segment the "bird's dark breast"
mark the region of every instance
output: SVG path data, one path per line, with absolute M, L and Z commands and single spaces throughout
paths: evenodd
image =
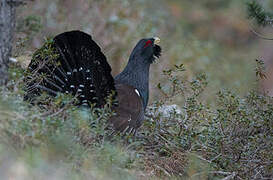
M 118 106 L 113 109 L 116 113 L 116 115 L 112 117 L 111 117 L 109 121 L 113 124 L 115 130 L 120 131 L 126 131 L 131 133 L 136 131 L 141 125 L 144 118 L 144 112 L 143 103 L 141 97 L 140 97 L 138 92 L 133 86 L 122 84 L 116 84 L 117 96 L 118 102 Z

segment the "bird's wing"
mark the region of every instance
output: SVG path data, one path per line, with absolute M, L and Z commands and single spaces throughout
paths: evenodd
M 119 131 L 124 132 L 134 133 L 136 129 L 138 129 L 140 126 L 144 118 L 144 110 L 142 100 L 138 91 L 133 87 L 128 85 L 122 84 L 116 84 L 115 86 L 117 91 L 118 99 L 118 106 L 114 109 L 116 113 L 116 115 L 111 117 L 109 121 L 109 122 L 113 124 L 115 130 Z

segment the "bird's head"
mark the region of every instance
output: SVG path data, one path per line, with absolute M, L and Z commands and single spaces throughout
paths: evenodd
M 160 40 L 158 37 L 152 37 L 154 38 L 150 38 L 142 39 L 139 41 L 134 49 L 132 54 L 136 55 L 137 54 L 141 56 L 143 58 L 137 59 L 138 61 L 141 60 L 146 64 L 146 63 L 150 64 L 157 61 L 156 60 L 161 56 L 161 47 L 159 46 Z

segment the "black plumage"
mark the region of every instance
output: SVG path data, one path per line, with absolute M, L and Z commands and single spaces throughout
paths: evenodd
M 27 77 L 26 92 L 25 99 L 32 101 L 44 91 L 51 95 L 56 96 L 58 92 L 65 93 L 70 93 L 78 98 L 78 105 L 89 105 L 95 103 L 97 107 L 103 106 L 107 97 L 113 93 L 117 95 L 118 105 L 113 107 L 117 114 L 111 117 L 109 121 L 113 124 L 114 128 L 119 131 L 133 132 L 140 127 L 144 118 L 144 112 L 148 102 L 149 94 L 149 70 L 150 64 L 154 62 L 161 54 L 161 48 L 157 45 L 160 39 L 156 38 L 143 39 L 138 42 L 131 54 L 127 65 L 123 71 L 114 78 L 111 76 L 111 68 L 107 62 L 106 58 L 97 44 L 92 39 L 90 35 L 80 31 L 70 31 L 58 35 L 53 39 L 52 48 L 57 55 L 54 59 L 42 56 L 38 53 L 34 55 L 32 60 L 28 67 L 29 76 Z

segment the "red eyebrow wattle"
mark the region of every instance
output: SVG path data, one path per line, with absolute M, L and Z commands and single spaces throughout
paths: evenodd
M 153 41 L 150 40 L 146 41 L 144 48 L 145 48 L 149 45 L 153 43 L 151 42 Z

